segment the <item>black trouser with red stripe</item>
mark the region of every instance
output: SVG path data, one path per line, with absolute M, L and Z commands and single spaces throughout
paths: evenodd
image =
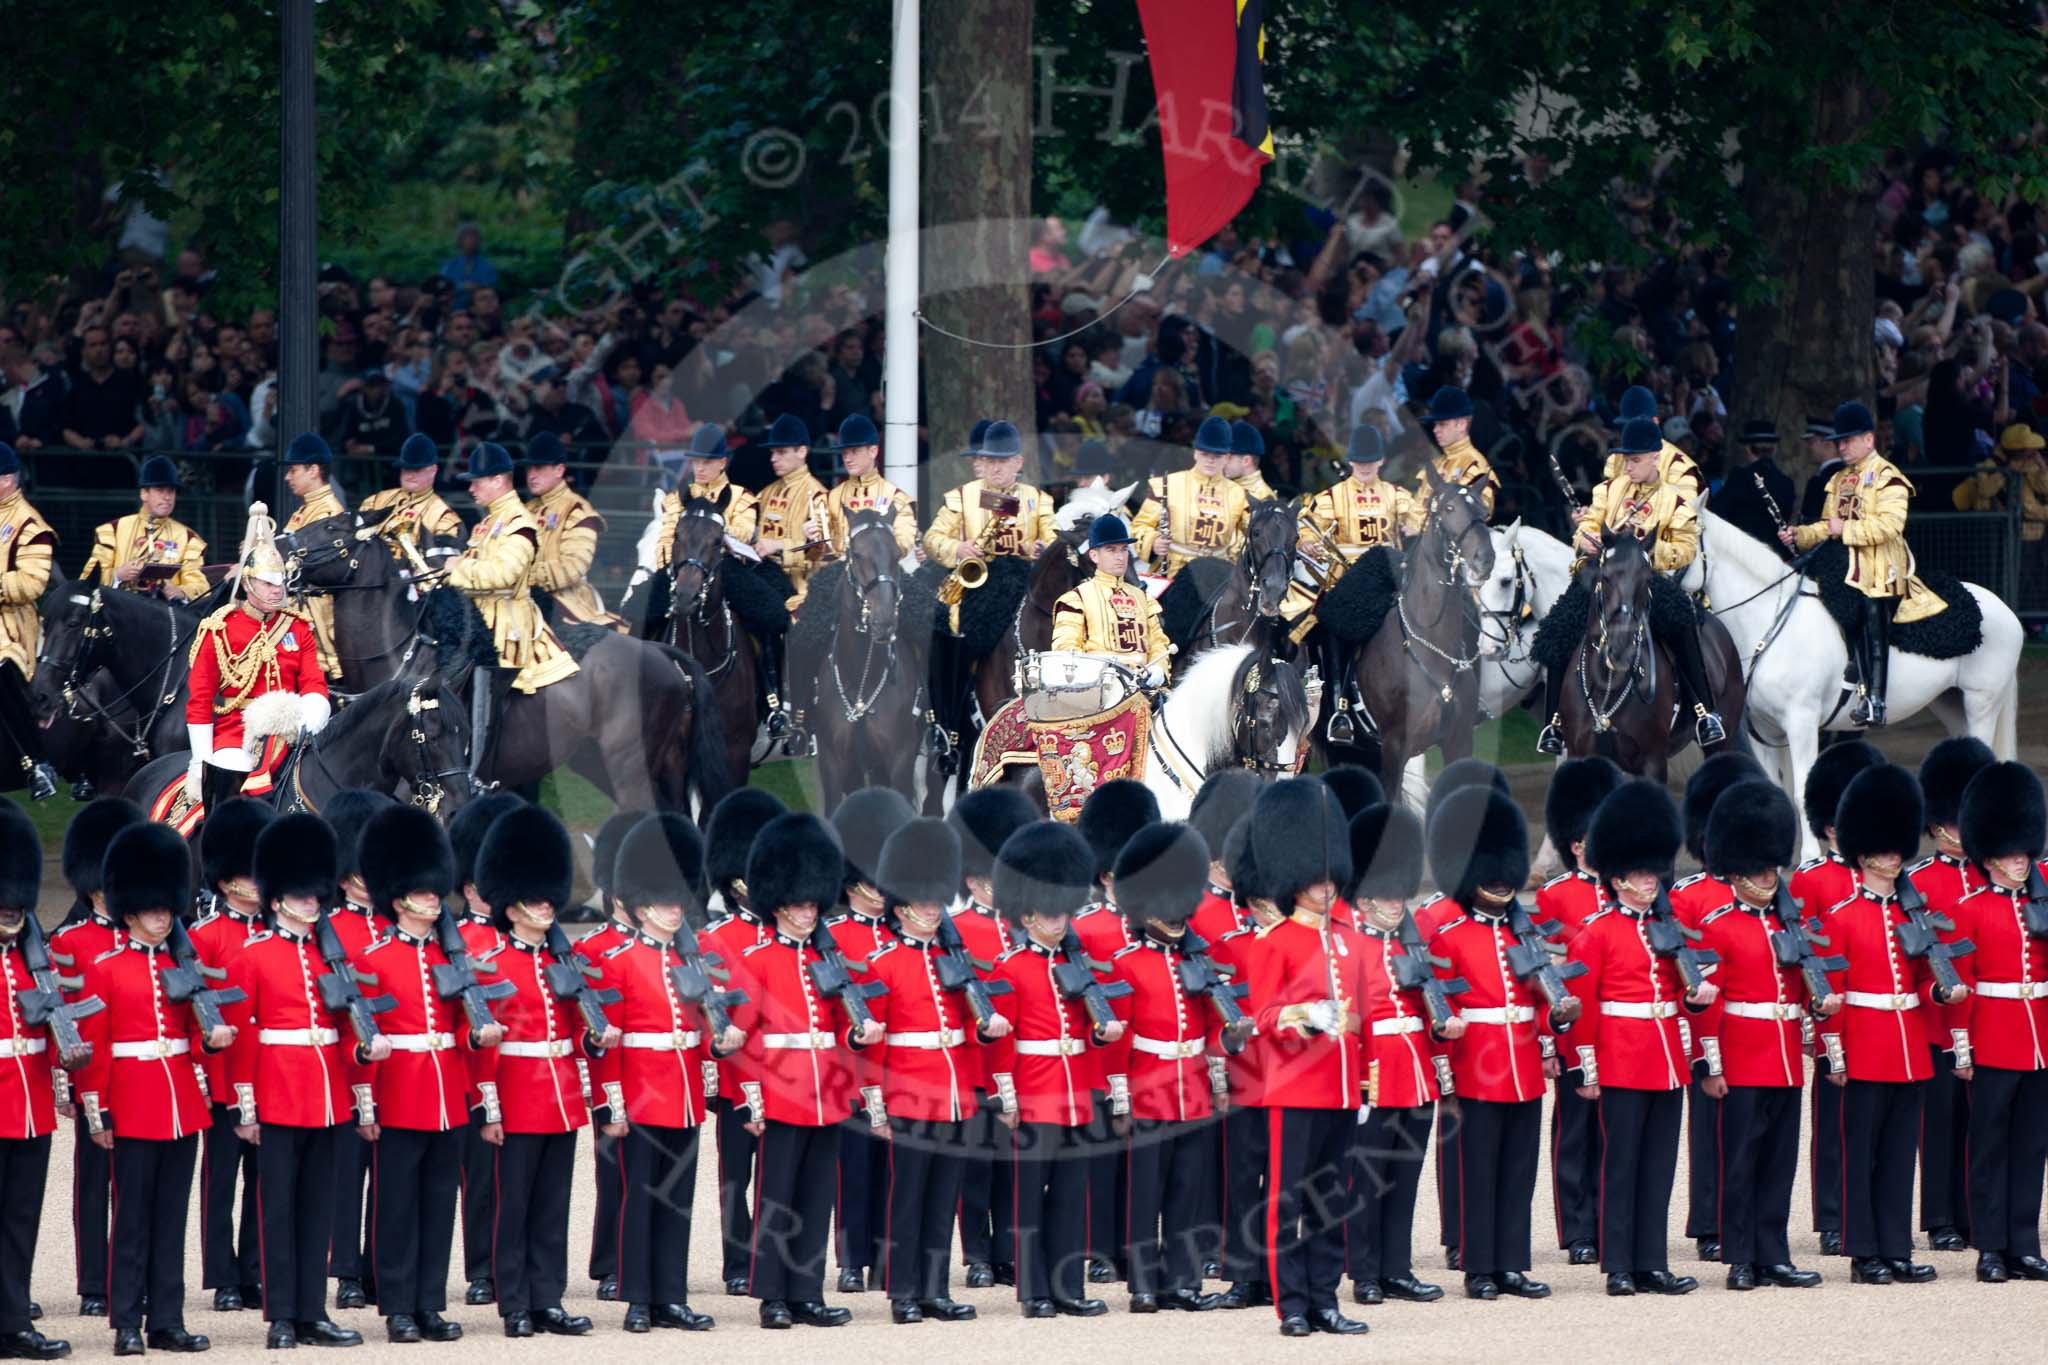
M 92 1143 L 86 1119 L 81 1111 L 74 1121 L 73 1215 L 76 1288 L 81 1298 L 106 1298 L 107 1290 L 111 1154 Z
M 752 1254 L 754 1221 L 749 1191 L 757 1160 L 758 1139 L 746 1129 L 745 1111 L 731 1100 L 724 1098 L 715 1100 L 722 1250 L 722 1280 L 741 1281 L 749 1279 Z
M 864 1107 L 839 1125 L 835 1203 L 836 1223 L 836 1260 L 841 1271 L 880 1269 L 884 1263 L 883 1237 L 888 1213 L 888 1166 L 890 1157 L 888 1140 L 874 1129 Z
M 1600 1212 L 1602 1270 L 1610 1274 L 1669 1271 L 1667 1224 L 1683 1116 L 1684 1093 L 1681 1089 L 1653 1090 L 1618 1087 L 1603 1084 L 1598 1101 L 1602 1141 Z
M 1127 1147 L 1127 1206 L 1129 1291 L 1157 1295 L 1202 1289 L 1203 1181 L 1209 1170 L 1207 1141 L 1211 1126 L 1208 1120 L 1182 1121 L 1134 1119 Z
M 619 1148 L 622 1140 L 594 1131 L 594 1155 L 596 1199 L 588 1277 L 599 1282 L 618 1276 L 619 1216 L 623 1196 Z
M 615 1254 L 621 1300 L 640 1305 L 687 1303 L 688 1260 L 701 1132 L 697 1127 L 663 1127 L 634 1122 L 615 1146 L 623 1201 L 616 1213 L 617 1240 Z
M 1053 1299 L 1078 1300 L 1087 1296 L 1086 1264 L 1089 1252 L 1086 1235 L 1087 1199 L 1093 1150 L 1084 1128 L 1021 1122 L 1013 1133 L 1015 1262 L 1018 1298 L 1022 1301 Z
M 1955 1079 L 1955 1054 L 1937 1045 L 1929 1046 L 1934 1069 L 1924 1091 L 1920 1143 L 1920 1225 L 1921 1230 L 1954 1229 L 1968 1236 L 1971 1225 L 1967 1175 L 1972 1086 Z
M 375 1299 L 374 1265 L 364 1249 L 366 1195 L 372 1154 L 370 1145 L 352 1128 L 344 1128 L 337 1140 L 335 1163 L 336 1184 L 332 1234 L 327 1273 L 335 1279 L 354 1279 L 362 1282 L 371 1299 Z
M 1686 1137 L 1688 1157 L 1688 1205 L 1685 1235 L 1695 1239 L 1716 1239 L 1719 1235 L 1720 1182 L 1722 1162 L 1718 1147 L 1718 1134 L 1720 1129 L 1719 1102 L 1702 1092 L 1700 1079 L 1696 1077 L 1689 1081 L 1686 1093 Z
M 1451 1245 L 1461 1245 L 1462 1267 L 1467 1275 L 1494 1275 L 1504 1271 L 1526 1272 L 1530 1267 L 1531 1210 L 1541 1138 L 1541 1099 L 1506 1102 L 1460 1097 L 1456 1124 L 1439 1123 L 1439 1132 L 1451 1127 L 1456 1141 L 1443 1155 L 1445 1165 L 1454 1171 L 1459 1197 L 1459 1219 Z
M 464 1128 L 436 1131 L 383 1127 L 371 1150 L 370 1250 L 378 1290 L 377 1309 L 385 1317 L 444 1311 L 453 1239 Z
M 264 1314 L 267 1321 L 303 1323 L 326 1319 L 325 1286 L 337 1183 L 334 1172 L 339 1136 L 344 1130 L 338 1126 L 306 1127 L 263 1122 L 258 1145 L 259 1215 Z
M 1269 1265 L 1264 1252 L 1264 1200 L 1269 1144 L 1267 1111 L 1261 1106 L 1235 1105 L 1223 1121 L 1222 1182 L 1223 1274 L 1233 1284 L 1268 1285 Z
M 903 1301 L 949 1298 L 949 1257 L 952 1227 L 959 1198 L 964 1164 L 966 1125 L 962 1122 L 891 1118 L 892 1140 L 887 1143 L 886 1221 L 883 1240 L 886 1256 L 884 1287 L 889 1299 Z
M 505 1133 L 503 1145 L 495 1149 L 495 1216 L 491 1269 L 500 1317 L 560 1308 L 568 1277 L 568 1218 L 577 1134 L 573 1131 L 558 1133 Z
M 490 1282 L 492 1276 L 493 1235 L 496 1222 L 496 1181 L 497 1149 L 482 1139 L 483 1111 L 480 1107 L 471 1109 L 461 1148 L 462 1184 L 461 1197 L 465 1280 Z
M 1352 1201 L 1346 1240 L 1347 1269 L 1355 1283 L 1365 1284 L 1384 1278 L 1413 1278 L 1412 1225 L 1422 1169 L 1430 1149 L 1430 1131 L 1435 1105 L 1426 1103 L 1415 1107 L 1371 1108 L 1364 1123 L 1357 1126 L 1351 1171 Z
M 1810 1186 L 1813 1209 L 1813 1226 L 1816 1233 L 1841 1232 L 1843 1227 L 1843 1089 L 1828 1080 L 1823 1070 L 1817 1069 L 1813 1086 L 1813 1118 L 1810 1151 Z
M 254 1288 L 261 1282 L 256 1182 L 258 1149 L 235 1134 L 240 1112 L 235 1106 L 213 1103 L 211 1124 L 202 1139 L 201 1163 L 202 1283 L 203 1288 Z M 236 1172 L 241 1174 L 239 1237 L 236 1215 Z M 246 1306 L 257 1307 L 252 1299 Z
M 117 1330 L 143 1328 L 146 1302 L 150 1330 L 183 1328 L 185 1233 L 198 1145 L 197 1132 L 181 1138 L 164 1140 L 116 1138 L 111 1160 L 114 1203 L 112 1258 L 108 1274 L 111 1325 Z
M 1970 1085 L 1967 1183 L 1972 1243 L 1977 1249 L 2015 1256 L 2041 1256 L 2039 1223 L 2042 1200 L 2044 1162 L 2048 1162 L 2048 1070 L 2017 1071 L 1978 1064 Z
M 995 1138 L 998 1128 L 992 1112 L 982 1106 L 966 1121 L 959 1201 L 959 1219 L 962 1259 L 967 1265 L 992 1264 L 1008 1255 L 1007 1249 L 999 1255 L 996 1248 L 1009 1246 L 1009 1240 L 997 1237 L 996 1210 L 998 1190 Z M 1002 1182 L 1004 1202 L 1010 1197 L 1008 1169 L 1004 1169 Z M 1004 1151 L 1009 1146 L 1007 1130 L 1002 1130 Z
M 1436 1144 L 1436 1168 L 1440 1218 L 1440 1244 L 1447 1249 L 1460 1249 L 1464 1217 L 1464 1171 L 1459 1156 L 1463 1117 L 1463 1104 L 1454 1109 L 1447 1106 L 1439 1110 Z
M 1277 1310 L 1281 1318 L 1337 1308 L 1336 1290 L 1344 1268 L 1344 1221 L 1352 1135 L 1358 1123 L 1354 1109 L 1269 1108 L 1268 1201 L 1266 1220 L 1267 1255 Z
M 1725 1099 L 1718 1103 L 1719 1125 L 1717 1148 L 1720 1160 L 1718 1227 L 1722 1263 L 1729 1265 L 1771 1266 L 1791 1263 L 1788 1228 L 1791 1194 L 1797 1170 L 1802 1097 L 1800 1087 L 1731 1086 Z
M 1114 1133 L 1110 1101 L 1105 1092 L 1094 1097 L 1094 1118 L 1085 1131 L 1089 1146 L 1086 1239 L 1089 1258 L 1104 1261 L 1123 1274 L 1127 1257 L 1127 1201 L 1123 1183 L 1125 1178 L 1124 1141 Z
M 1583 1074 L 1572 1068 L 1555 1083 L 1552 1134 L 1552 1174 L 1559 1248 L 1566 1249 L 1578 1244 L 1597 1245 L 1599 1238 L 1599 1177 L 1602 1151 L 1597 1101 L 1583 1099 L 1576 1093 Z
M 753 1229 L 750 1294 L 761 1301 L 821 1302 L 835 1169 L 841 1134 L 839 1126 L 812 1127 L 768 1120 L 759 1138 L 755 1176 L 757 1201 Z
M 1912 1189 L 1924 1082 L 1880 1082 L 1849 1079 L 1842 1094 L 1842 1229 L 1845 1253 L 1852 1257 L 1909 1258 L 1912 1251 Z
M 41 1137 L 0 1140 L 0 1221 L 0 1336 L 30 1331 L 30 1279 L 44 1201 L 52 1137 L 47 1133 Z

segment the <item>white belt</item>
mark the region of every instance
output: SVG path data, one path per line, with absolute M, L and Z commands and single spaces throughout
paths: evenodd
M 417 1034 L 384 1034 L 394 1051 L 423 1053 L 449 1050 L 456 1046 L 455 1034 L 446 1032 L 432 1032 Z
M 1846 1002 L 1849 1006 L 1890 1011 L 1904 1011 L 1918 1008 L 1921 1002 L 1916 994 L 1883 994 L 1854 991 L 1848 991 L 1845 996 Z
M 190 1049 L 189 1039 L 181 1038 L 160 1038 L 152 1041 L 116 1042 L 112 1044 L 111 1054 L 114 1058 L 152 1060 L 188 1054 Z
M 1079 1054 L 1084 1048 L 1083 1039 L 1067 1037 L 1047 1039 L 1018 1039 L 1015 1043 L 1016 1054 L 1028 1056 L 1070 1056 Z
M 1411 1034 L 1421 1032 L 1425 1026 L 1425 1021 L 1419 1016 L 1394 1017 L 1373 1021 L 1371 1029 L 1372 1036 L 1394 1036 Z
M 18 1057 L 43 1053 L 47 1047 L 47 1040 L 39 1037 L 15 1036 L 0 1040 L 0 1057 Z
M 266 1029 L 259 1030 L 258 1040 L 261 1045 L 292 1046 L 323 1046 L 339 1042 L 339 1032 L 333 1029 Z
M 664 1033 L 644 1032 L 627 1032 L 622 1035 L 622 1046 L 629 1049 L 664 1051 L 681 1051 L 696 1047 L 701 1041 L 701 1033 L 697 1031 L 677 1031 Z
M 1535 1018 L 1534 1007 L 1523 1005 L 1514 1006 L 1470 1008 L 1461 1010 L 1462 1017 L 1469 1022 L 1487 1024 L 1511 1024 L 1532 1022 Z
M 767 1033 L 762 1036 L 763 1047 L 773 1050 L 792 1050 L 815 1051 L 829 1050 L 837 1044 L 834 1034 L 821 1031 L 813 1031 L 806 1033 Z
M 1724 1012 L 1731 1017 L 1750 1019 L 1778 1021 L 1790 1021 L 1799 1018 L 1802 1008 L 1796 1004 L 1771 1002 L 1758 1003 L 1738 1001 L 1724 1001 Z
M 1644 1002 L 1628 1002 L 1602 1001 L 1600 1005 L 1601 1013 L 1605 1016 L 1646 1020 L 1674 1018 L 1677 1013 L 1677 1003 L 1668 1001 Z
M 1205 1049 L 1206 1040 L 1201 1038 L 1181 1040 L 1161 1040 L 1133 1034 L 1130 1044 L 1134 1050 L 1150 1055 L 1170 1059 L 1184 1059 L 1200 1056 Z
M 935 1031 L 889 1033 L 885 1039 L 891 1048 L 905 1048 L 919 1050 L 943 1050 L 962 1045 L 966 1039 L 966 1031 L 958 1029 L 942 1029 Z
M 500 1056 L 547 1059 L 571 1056 L 572 1042 L 567 1039 L 556 1039 L 547 1041 L 505 1042 L 498 1045 Z
M 2048 983 L 1979 981 L 1974 988 L 1979 997 L 2004 999 L 2027 1000 L 2038 998 L 2048 999 Z

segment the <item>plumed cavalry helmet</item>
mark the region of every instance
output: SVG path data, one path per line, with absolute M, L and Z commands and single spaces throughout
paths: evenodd
M 287 580 L 286 563 L 274 544 L 279 528 L 263 502 L 255 502 L 250 505 L 238 566 L 237 592 L 242 582 L 253 579 L 281 587 Z

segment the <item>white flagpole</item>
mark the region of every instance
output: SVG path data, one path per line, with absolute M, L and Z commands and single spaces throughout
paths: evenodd
M 883 473 L 888 480 L 914 497 L 918 494 L 918 322 L 915 315 L 919 297 L 920 65 L 920 0 L 893 0 L 892 68 L 889 135 L 888 242 L 885 260 L 885 395 Z

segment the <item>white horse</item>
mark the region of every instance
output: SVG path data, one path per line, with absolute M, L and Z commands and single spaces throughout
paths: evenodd
M 1840 631 L 1812 588 L 1768 547 L 1704 509 L 1700 515 L 1701 555 L 1687 575 L 1694 587 L 1703 572 L 1710 603 L 1745 655 L 1748 695 L 1745 720 L 1780 768 L 1780 781 L 1796 804 L 1802 801 L 1805 776 L 1817 752 L 1819 731 L 1858 731 L 1842 682 L 1849 655 Z M 1929 707 L 1951 733 L 1967 733 L 1986 742 L 2001 760 L 2016 754 L 2017 672 L 2024 637 L 2019 619 L 2001 599 L 1978 585 L 1966 584 L 1982 614 L 1982 642 L 1973 653 L 1940 661 L 1893 649 L 1886 697 L 1888 716 L 1897 721 Z M 1804 857 L 1819 851 L 1807 834 Z

